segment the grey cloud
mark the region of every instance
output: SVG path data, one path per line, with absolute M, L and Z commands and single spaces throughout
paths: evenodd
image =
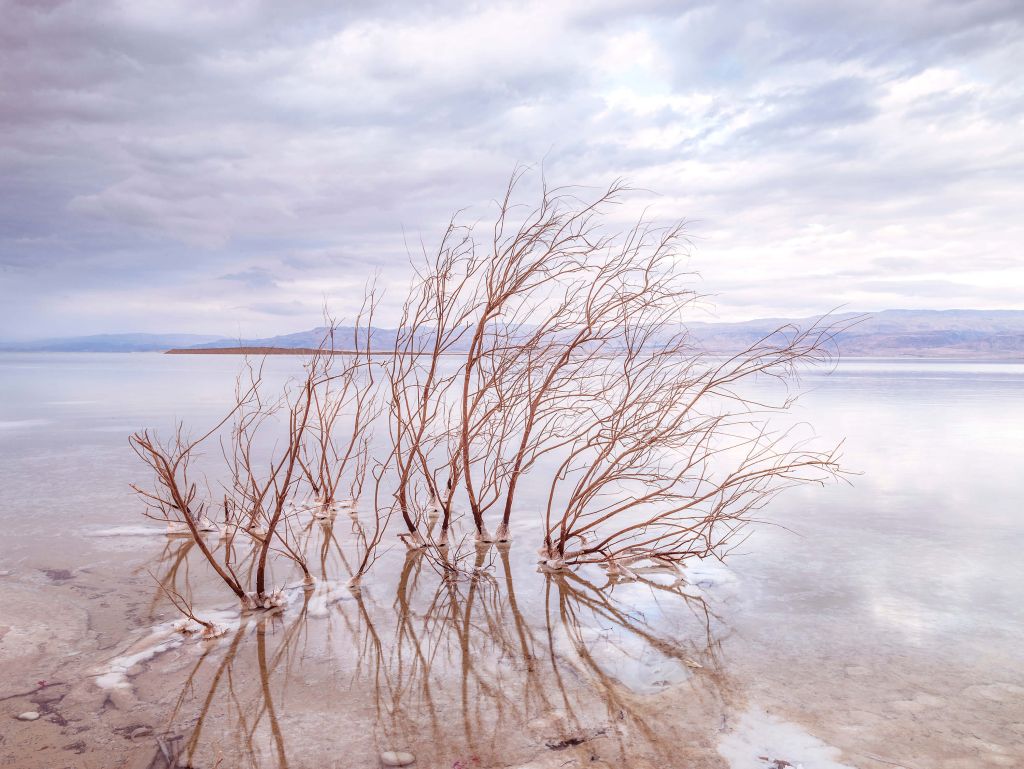
M 755 122 L 743 131 L 744 137 L 761 146 L 796 141 L 823 143 L 820 136 L 831 129 L 852 126 L 866 122 L 878 114 L 878 88 L 865 78 L 843 77 L 808 87 L 788 90 L 774 95 L 759 106 L 769 115 L 764 119 Z
M 127 4 L 69 0 L 62 2 L 11 2 L 0 6 L 0 261 L 0 336 L 173 328 L 200 332 L 244 322 L 255 337 L 318 321 L 322 298 L 346 299 L 375 271 L 391 286 L 405 281 L 406 241 L 430 240 L 453 211 L 470 205 L 467 218 L 481 217 L 516 163 L 544 160 L 547 175 L 558 183 L 599 184 L 623 175 L 645 190 L 623 216 L 648 202 L 658 216 L 694 218 L 697 257 L 723 312 L 808 310 L 796 289 L 809 269 L 833 271 L 814 279 L 814 298 L 827 306 L 848 291 L 842 281 L 977 270 L 1015 274 L 1023 230 L 1012 221 L 1024 200 L 1024 143 L 1018 130 L 1024 97 L 1019 71 L 1024 13 L 1017 2 L 852 2 L 630 2 L 509 4 L 276 2 Z M 759 295 L 734 280 L 769 261 L 782 276 L 777 290 Z M 111 297 L 155 297 L 144 314 Z M 920 297 L 907 280 L 905 301 Z
M 290 302 L 270 302 L 256 303 L 246 306 L 244 309 L 258 313 L 284 317 L 307 316 L 321 308 L 314 304 L 295 301 Z
M 276 288 L 278 284 L 273 272 L 267 268 L 255 267 L 250 267 L 239 272 L 222 275 L 219 279 L 223 281 L 233 282 L 251 289 L 259 289 Z

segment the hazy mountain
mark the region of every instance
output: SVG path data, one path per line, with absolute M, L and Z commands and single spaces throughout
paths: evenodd
M 860 316 L 860 321 L 838 337 L 841 354 L 852 357 L 926 357 L 1024 359 L 1024 311 L 949 310 L 945 311 L 889 310 L 864 314 L 848 313 L 835 316 L 840 321 Z M 43 340 L 19 343 L 0 343 L 0 351 L 108 352 L 163 351 L 174 348 L 189 350 L 248 348 L 316 348 L 323 339 L 327 329 L 322 327 L 279 336 L 245 339 L 183 334 L 118 334 Z M 709 350 L 717 352 L 735 351 L 753 343 L 780 326 L 788 324 L 804 327 L 814 322 L 814 318 L 789 319 L 771 318 L 735 323 L 692 322 L 688 327 L 697 341 Z M 384 351 L 393 345 L 396 332 L 392 329 L 374 328 L 372 334 L 374 347 Z M 353 348 L 355 328 L 339 327 L 335 333 L 335 347 L 340 350 Z
M 858 317 L 862 319 L 836 338 L 842 355 L 850 357 L 941 357 L 1019 359 L 1024 358 L 1024 311 L 986 311 L 964 310 L 928 311 L 920 310 L 889 310 L 875 313 L 848 313 L 835 316 L 835 320 L 842 321 Z M 813 322 L 815 318 L 791 319 L 775 318 L 736 323 L 694 323 L 688 325 L 696 338 L 710 350 L 724 351 L 742 349 L 787 322 L 803 327 Z
M 272 337 L 237 339 L 228 339 L 222 338 L 188 346 L 191 349 L 229 348 L 234 347 L 273 347 L 291 349 L 306 349 L 319 347 L 328 332 L 328 327 L 318 327 L 310 330 Z M 354 349 L 356 328 L 351 326 L 341 326 L 335 329 L 335 349 Z M 373 328 L 371 339 L 374 346 L 381 349 L 393 346 L 396 332 L 389 329 Z
M 842 322 L 856 318 L 861 320 L 837 337 L 842 355 L 852 357 L 898 357 L 902 356 L 1019 359 L 1024 358 L 1024 311 L 987 311 L 965 310 L 930 311 L 916 310 L 888 310 L 874 313 L 846 313 L 835 316 L 834 320 Z M 814 317 L 797 319 L 773 318 L 734 323 L 691 322 L 688 327 L 697 341 L 710 351 L 727 352 L 743 349 L 781 326 L 788 324 L 805 327 L 816 321 Z M 314 348 L 320 344 L 327 329 L 319 328 L 307 331 L 269 338 L 238 340 L 220 340 L 194 346 L 201 348 L 259 347 Z M 373 342 L 378 349 L 386 349 L 393 344 L 395 330 L 373 329 Z M 336 347 L 342 349 L 352 347 L 353 327 L 341 327 L 336 332 Z
M 188 347 L 220 338 L 212 335 L 123 333 L 61 338 L 55 338 L 21 342 L 0 342 L 0 351 L 9 352 L 136 352 L 161 351 L 176 347 Z

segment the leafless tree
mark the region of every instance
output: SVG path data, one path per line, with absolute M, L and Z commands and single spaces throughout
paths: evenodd
M 313 388 L 313 415 L 308 430 L 309 436 L 300 453 L 300 466 L 312 492 L 314 515 L 319 518 L 331 517 L 339 507 L 352 507 L 358 503 L 368 467 L 372 428 L 379 411 L 376 366 L 373 359 L 373 318 L 378 299 L 375 288 L 369 287 L 355 322 L 351 349 L 338 350 L 338 324 L 325 309 L 326 329 L 322 349 L 324 354 L 315 357 L 321 369 L 315 374 L 318 386 Z M 340 499 L 340 491 L 345 480 L 348 484 L 348 499 Z
M 839 472 L 836 450 L 817 450 L 796 440 L 794 432 L 773 433 L 767 417 L 791 403 L 759 404 L 742 392 L 746 382 L 760 376 L 790 377 L 799 366 L 828 360 L 837 328 L 826 319 L 806 330 L 783 328 L 721 361 L 694 345 L 685 327 L 686 313 L 702 298 L 692 289 L 692 276 L 680 267 L 687 243 L 682 222 L 662 228 L 644 220 L 621 232 L 607 225 L 602 216 L 629 191 L 619 182 L 585 200 L 575 190 L 541 187 L 539 202 L 525 210 L 515 202 L 524 173 L 516 172 L 501 199 L 488 248 L 474 244 L 471 230 L 459 243 L 474 255 L 473 283 L 461 282 L 477 306 L 460 305 L 459 320 L 470 323 L 464 360 L 459 363 L 457 412 L 436 405 L 430 414 L 447 416 L 449 425 L 434 432 L 449 449 L 454 435 L 458 454 L 447 459 L 461 485 L 480 541 L 507 540 L 521 478 L 540 465 L 553 463 L 543 548 L 545 559 L 558 566 L 587 561 L 619 562 L 646 557 L 681 560 L 691 555 L 721 555 L 757 510 L 783 489 L 798 483 L 825 481 Z M 489 534 L 485 515 L 499 504 L 503 513 L 496 535 Z M 441 266 L 427 272 L 423 288 L 447 273 Z
M 498 206 L 480 285 L 469 345 L 461 372 L 460 427 L 459 448 L 466 495 L 480 541 L 492 541 L 483 519 L 488 506 L 496 503 L 509 476 L 505 443 L 517 431 L 516 416 L 508 401 L 508 376 L 523 347 L 520 337 L 524 326 L 553 305 L 554 327 L 567 306 L 563 298 L 574 277 L 586 272 L 589 257 L 606 249 L 609 239 L 600 229 L 600 216 L 626 189 L 618 182 L 589 201 L 581 201 L 573 189 L 550 189 L 543 182 L 539 202 L 525 213 L 516 202 L 517 191 L 526 171 L 521 168 L 514 173 Z
M 254 391 L 248 390 L 241 397 L 235 408 L 211 430 L 194 440 L 188 439 L 183 426 L 179 424 L 170 440 L 161 442 L 154 432 L 144 430 L 134 433 L 128 441 L 137 455 L 153 472 L 153 485 L 147 489 L 133 483 L 132 488 L 141 496 L 150 510 L 156 510 L 166 516 L 173 512 L 187 528 L 200 551 L 219 577 L 244 604 L 249 600 L 245 589 L 230 564 L 223 564 L 204 537 L 200 522 L 207 503 L 197 499 L 199 486 L 192 474 L 192 463 L 198 447 L 226 423 L 241 405 L 254 397 Z
M 729 355 L 704 351 L 687 332 L 687 320 L 702 299 L 684 265 L 688 246 L 683 222 L 661 227 L 644 219 L 623 228 L 610 216 L 631 192 L 620 182 L 594 192 L 540 185 L 535 202 L 523 205 L 527 172 L 513 173 L 485 239 L 453 217 L 435 249 L 420 246 L 392 345 L 382 350 L 371 341 L 378 293 L 371 287 L 355 324 L 352 349 L 338 350 L 337 325 L 328 314 L 324 342 L 305 362 L 305 374 L 276 399 L 264 397 L 261 368 L 250 365 L 239 380 L 235 405 L 221 423 L 193 442 L 181 426 L 167 444 L 145 431 L 132 436 L 132 446 L 155 473 L 155 489 L 139 490 L 155 515 L 191 535 L 212 567 L 243 602 L 265 607 L 278 600 L 267 588 L 271 555 L 296 565 L 312 583 L 305 556 L 311 529 L 299 514 L 312 507 L 316 518 L 333 518 L 347 481 L 350 499 L 359 498 L 367 472 L 373 477 L 372 519 L 352 531 L 361 548 L 349 584 L 359 586 L 396 512 L 409 548 L 430 550 L 426 560 L 446 576 L 474 567 L 461 543 L 449 543 L 457 507 L 466 506 L 477 542 L 508 541 L 525 480 L 548 491 L 536 514 L 544 519 L 541 555 L 548 569 L 600 561 L 618 578 L 632 575 L 639 560 L 670 566 L 691 557 L 722 557 L 744 537 L 744 530 L 779 492 L 796 484 L 824 482 L 841 474 L 837 450 L 802 441 L 798 428 L 778 429 L 772 419 L 793 403 L 787 391 L 775 402 L 758 401 L 749 384 L 766 377 L 789 382 L 803 366 L 828 362 L 840 327 L 827 317 L 805 329 L 784 327 Z M 223 548 L 212 548 L 203 540 L 214 504 L 207 483 L 192 469 L 197 448 L 217 433 L 227 467 L 223 498 Z M 494 535 L 487 525 L 500 513 Z
M 815 450 L 799 439 L 795 428 L 773 432 L 768 420 L 771 413 L 789 407 L 788 397 L 776 404 L 760 403 L 739 389 L 755 375 L 786 376 L 795 364 L 828 358 L 835 329 L 825 323 L 804 330 L 782 329 L 722 361 L 690 350 L 682 331 L 670 342 L 654 344 L 656 328 L 628 323 L 624 348 L 605 378 L 602 399 L 592 421 L 574 441 L 557 468 L 550 485 L 543 552 L 552 567 L 596 560 L 620 565 L 651 558 L 661 562 L 680 562 L 689 557 L 721 556 L 736 542 L 753 515 L 783 489 L 802 483 L 821 483 L 840 474 L 837 449 Z
M 307 485 L 321 496 L 338 492 L 346 467 L 354 470 L 349 488 L 358 493 L 369 461 L 369 430 L 374 418 L 374 378 L 369 341 L 374 296 L 370 293 L 357 327 L 357 346 L 340 367 L 335 365 L 334 335 L 329 330 L 320 348 L 305 361 L 303 378 L 288 385 L 280 397 L 268 399 L 264 394 L 262 365 L 247 364 L 237 383 L 235 404 L 221 421 L 198 439 L 190 440 L 180 425 L 171 440 L 161 443 L 152 432 L 142 431 L 131 436 L 131 446 L 154 472 L 153 488 L 134 487 L 155 514 L 184 525 L 211 566 L 247 609 L 268 608 L 284 603 L 282 592 L 267 589 L 272 555 L 281 556 L 301 569 L 306 584 L 313 584 L 299 527 L 303 493 Z M 193 464 L 200 446 L 218 433 L 226 468 L 223 498 L 223 548 L 212 547 L 203 536 L 213 495 L 205 478 L 193 478 Z M 352 428 L 341 446 L 333 430 L 345 407 Z M 372 561 L 372 554 L 366 554 L 363 569 Z M 379 543 L 379 535 L 368 542 L 374 547 Z
M 405 302 L 390 358 L 385 361 L 391 450 L 383 466 L 394 469 L 396 490 L 393 497 L 407 529 L 407 542 L 414 547 L 423 547 L 424 541 L 420 530 L 427 507 L 439 508 L 444 517 L 441 531 L 446 534 L 450 521 L 451 505 L 462 472 L 457 457 L 449 449 L 454 428 L 447 395 L 458 373 L 446 364 L 447 357 L 467 333 L 469 322 L 477 308 L 474 286 L 480 265 L 470 229 L 450 223 L 435 253 L 428 257 L 425 248 L 421 264 L 414 262 L 415 279 Z

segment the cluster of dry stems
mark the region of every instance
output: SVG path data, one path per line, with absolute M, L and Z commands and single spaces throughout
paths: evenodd
M 576 191 L 543 188 L 534 208 L 515 204 L 523 176 L 517 172 L 509 183 L 487 236 L 452 220 L 436 249 L 413 258 L 414 276 L 392 344 L 375 348 L 372 320 L 379 296 L 370 289 L 345 354 L 338 354 L 333 324 L 299 380 L 274 401 L 264 398 L 261 370 L 250 366 L 239 383 L 235 406 L 222 422 L 195 440 L 180 429 L 163 443 L 146 430 L 132 436 L 132 447 L 154 472 L 155 484 L 139 490 L 155 513 L 191 536 L 216 572 L 247 608 L 269 607 L 281 600 L 267 585 L 270 558 L 293 562 L 311 584 L 302 538 L 311 517 L 325 519 L 345 508 L 354 515 L 367 476 L 373 477 L 373 529 L 363 534 L 352 584 L 364 575 L 395 512 L 407 547 L 423 551 L 446 570 L 458 569 L 453 530 L 458 511 L 467 511 L 477 543 L 509 541 L 514 516 L 533 515 L 544 521 L 540 555 L 547 570 L 594 562 L 623 577 L 641 560 L 674 567 L 690 556 L 722 556 L 757 510 L 786 486 L 827 480 L 839 472 L 836 453 L 806 447 L 791 431 L 771 432 L 767 417 L 790 404 L 756 402 L 743 387 L 746 381 L 763 375 L 787 380 L 800 364 L 827 361 L 837 327 L 825 323 L 777 330 L 728 357 L 708 355 L 687 334 L 684 318 L 700 299 L 680 259 L 686 244 L 681 224 L 661 229 L 644 220 L 624 231 L 608 225 L 609 214 L 627 191 L 620 183 L 587 200 Z M 198 449 L 217 436 L 227 471 L 217 494 L 191 473 Z M 224 545 L 212 548 L 204 537 L 210 528 L 220 531 Z M 518 500 L 528 478 L 533 506 L 523 510 Z

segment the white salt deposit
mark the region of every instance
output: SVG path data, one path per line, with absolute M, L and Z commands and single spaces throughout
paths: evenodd
M 165 630 L 160 632 L 153 632 L 150 637 L 143 642 L 137 651 L 119 656 L 111 660 L 106 667 L 106 672 L 102 673 L 95 678 L 96 685 L 104 689 L 121 689 L 130 687 L 129 677 L 131 669 L 140 663 L 148 661 L 165 652 L 178 647 L 184 643 L 184 636 Z
M 739 585 L 735 573 L 717 559 L 711 558 L 703 559 L 691 558 L 683 562 L 683 576 L 689 592 L 701 592 L 714 593 L 715 597 L 720 598 L 737 593 Z
M 853 765 L 840 762 L 841 751 L 808 733 L 798 725 L 777 719 L 756 706 L 751 706 L 748 710 L 730 721 L 730 729 L 720 738 L 717 748 L 718 753 L 728 762 L 730 769 L 774 769 L 774 767 L 791 765 L 795 769 L 854 769 Z
M 211 634 L 204 626 L 187 619 L 178 620 L 161 624 L 152 628 L 149 635 L 131 646 L 128 651 L 110 660 L 94 679 L 99 687 L 105 689 L 125 689 L 130 687 L 130 679 L 136 672 L 136 666 L 153 659 L 163 653 L 182 646 L 189 637 L 206 638 L 215 638 L 226 634 L 230 629 L 237 628 L 240 622 L 238 612 L 208 611 L 199 614 L 204 620 L 213 623 L 215 629 Z
M 315 589 L 306 606 L 306 612 L 309 617 L 323 618 L 328 616 L 330 606 L 346 598 L 351 598 L 351 592 L 342 581 L 322 581 L 316 584 Z

